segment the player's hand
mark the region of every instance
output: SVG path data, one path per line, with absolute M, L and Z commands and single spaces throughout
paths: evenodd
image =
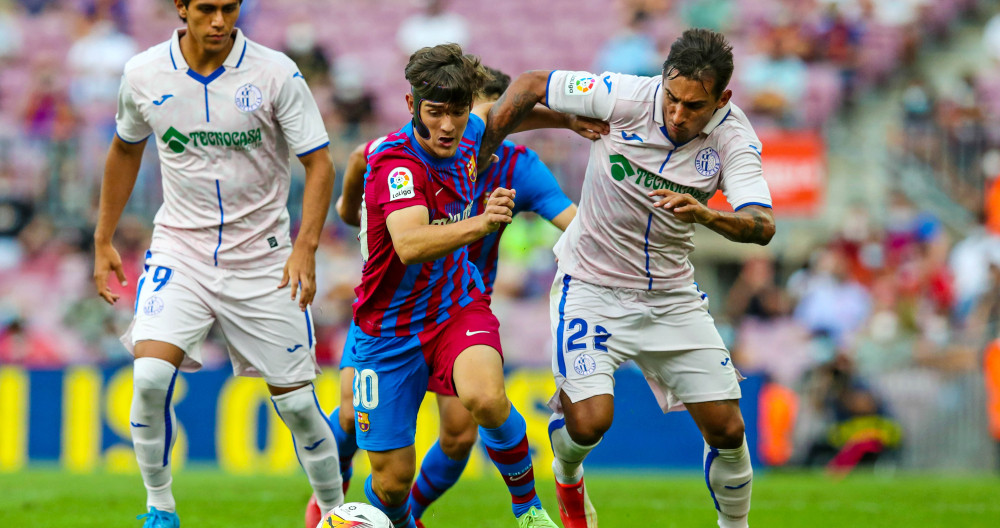
M 295 300 L 298 292 L 299 296 L 299 307 L 304 313 L 316 294 L 315 269 L 315 251 L 296 245 L 283 270 L 283 278 L 277 289 L 283 288 L 291 284 L 291 299 Z
M 501 226 L 512 222 L 513 209 L 515 204 L 514 200 L 516 191 L 512 189 L 508 189 L 500 187 L 494 190 L 491 194 L 488 200 L 484 211 L 480 216 L 484 225 L 485 233 L 488 234 L 497 231 Z
M 659 207 L 670 212 L 678 219 L 687 223 L 707 223 L 712 217 L 712 210 L 697 200 L 692 195 L 685 193 L 679 193 L 665 189 L 657 189 L 647 194 L 652 197 L 663 197 L 653 204 L 654 207 Z
M 102 297 L 105 301 L 112 305 L 118 300 L 120 296 L 112 292 L 108 286 L 108 274 L 113 271 L 121 286 L 127 286 L 127 281 L 124 273 L 120 255 L 110 243 L 95 245 L 95 251 L 94 282 L 98 295 Z
M 570 119 L 568 128 L 583 137 L 592 140 L 597 140 L 603 135 L 607 135 L 610 131 L 610 126 L 607 122 L 583 116 L 573 115 Z

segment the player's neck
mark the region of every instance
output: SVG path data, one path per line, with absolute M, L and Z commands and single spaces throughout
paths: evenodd
M 190 35 L 188 31 L 184 31 L 180 35 L 179 43 L 182 54 L 190 69 L 202 76 L 209 76 L 219 68 L 223 64 L 230 53 L 235 43 L 235 35 L 228 40 L 226 46 L 221 50 L 217 52 L 207 50 L 194 38 Z

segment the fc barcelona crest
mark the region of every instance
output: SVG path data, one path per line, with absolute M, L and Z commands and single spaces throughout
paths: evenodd
M 362 412 L 357 412 L 357 423 L 359 428 L 361 432 L 368 432 L 370 428 L 370 423 L 368 413 Z

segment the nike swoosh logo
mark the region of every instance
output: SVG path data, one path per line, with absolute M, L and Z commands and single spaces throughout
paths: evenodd
M 286 352 L 292 353 L 294 352 L 303 346 L 304 345 L 298 344 L 294 346 L 294 347 L 286 349 L 288 351 Z
M 153 101 L 153 105 L 159 106 L 163 104 L 166 100 L 173 97 L 173 95 L 171 94 L 166 94 L 168 95 L 163 95 L 161 99 L 158 101 Z
M 525 472 L 519 475 L 515 476 L 508 476 L 509 481 L 514 482 L 518 481 L 522 479 L 528 475 L 529 473 L 530 472 L 526 471 Z
M 610 80 L 610 75 L 603 77 L 603 81 L 607 88 L 608 92 L 609 93 L 610 93 L 612 85 L 611 81 Z
M 435 192 L 435 196 L 437 195 L 445 189 L 443 187 L 441 188 L 437 191 Z
M 643 139 L 636 134 L 627 135 L 623 130 L 621 133 L 622 138 L 627 141 L 633 141 L 644 142 Z
M 137 428 L 146 427 L 151 427 L 148 425 L 134 422 L 130 422 L 130 425 Z
M 735 490 L 740 489 L 746 486 L 750 483 L 752 479 L 751 479 L 737 486 L 727 486 L 729 485 L 723 486 L 727 489 Z
M 726 358 L 725 360 L 721 362 L 722 367 L 723 366 L 727 366 L 730 360 L 730 358 Z
M 489 333 L 489 331 L 477 331 L 473 332 L 468 330 L 466 332 L 466 336 L 472 336 L 478 334 L 485 333 Z
M 322 438 L 310 446 L 304 446 L 304 450 L 311 451 L 317 448 L 321 443 L 325 441 L 325 438 Z

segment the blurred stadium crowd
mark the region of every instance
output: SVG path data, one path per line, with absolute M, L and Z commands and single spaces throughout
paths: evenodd
M 592 69 L 657 75 L 669 45 L 686 26 L 708 27 L 726 32 L 735 45 L 734 97 L 758 129 L 825 131 L 833 119 L 848 122 L 862 95 L 902 84 L 899 152 L 923 166 L 980 222 L 958 232 L 893 191 L 881 212 L 855 207 L 836 225 L 816 225 L 818 234 L 804 263 L 774 252 L 740 263 L 736 276 L 718 280 L 727 290 L 713 292 L 716 319 L 729 337 L 736 364 L 746 373 L 758 373 L 791 390 L 789 405 L 798 410 L 795 452 L 784 459 L 825 464 L 842 445 L 825 431 L 856 416 L 883 416 L 905 431 L 883 446 L 906 445 L 906 463 L 920 466 L 938 442 L 964 445 L 951 459 L 961 466 L 980 446 L 966 436 L 985 433 L 981 354 L 998 335 L 1000 315 L 1000 195 L 992 177 L 1000 172 L 1000 67 L 987 62 L 945 92 L 937 92 L 913 70 L 927 46 L 940 45 L 963 19 L 993 15 L 992 3 L 973 0 L 627 0 L 615 2 L 509 0 L 503 3 L 390 0 L 245 0 L 240 25 L 249 38 L 285 52 L 298 62 L 326 119 L 338 168 L 355 145 L 405 123 L 403 66 L 410 51 L 441 39 L 458 42 L 489 64 L 512 74 L 535 68 Z M 36 367 L 129 360 L 117 337 L 128 323 L 153 215 L 161 200 L 155 152 L 150 148 L 116 238 L 131 284 L 113 311 L 93 294 L 91 240 L 105 153 L 113 133 L 118 83 L 125 60 L 165 38 L 180 24 L 169 0 L 0 0 L 0 321 L 0 362 Z M 504 237 L 496 303 L 508 359 L 517 364 L 545 366 L 549 360 L 548 291 L 555 265 L 549 250 L 558 233 L 536 219 L 519 217 Z M 338 359 L 361 266 L 355 233 L 332 215 L 316 261 L 319 290 L 313 310 L 317 331 L 317 353 L 329 365 Z M 573 198 L 578 198 L 588 146 L 563 133 L 533 133 L 517 139 L 538 151 Z M 1000 61 L 1000 15 L 985 26 L 984 41 Z M 983 431 L 936 433 L 960 435 L 952 440 L 928 438 L 929 428 L 959 428 L 968 422 Z M 216 338 L 206 345 L 207 364 L 225 364 L 224 345 Z M 302 186 L 300 177 L 293 183 L 289 209 L 298 218 Z

